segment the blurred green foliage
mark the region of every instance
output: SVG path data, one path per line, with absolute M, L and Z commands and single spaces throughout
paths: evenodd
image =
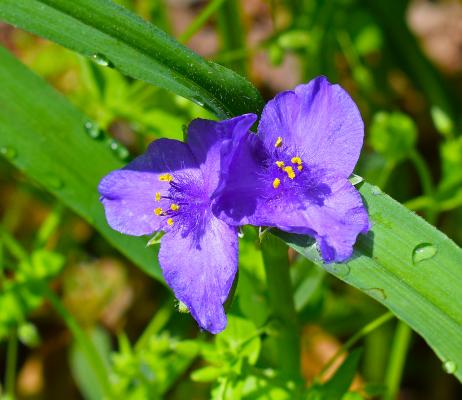
M 409 345 L 393 341 L 393 324 L 380 320 L 384 308 L 354 289 L 341 284 L 307 260 L 288 252 L 294 305 L 300 327 L 302 377 L 286 378 L 278 367 L 277 340 L 281 330 L 280 321 L 273 319 L 259 231 L 245 227 L 240 243 L 239 277 L 234 300 L 230 306 L 228 329 L 214 338 L 197 332 L 188 315 L 172 312 L 174 301 L 161 285 L 154 286 L 146 275 L 139 276 L 124 258 L 121 266 L 110 265 L 107 275 L 92 274 L 88 280 L 96 285 L 107 278 L 105 289 L 97 296 L 82 279 L 72 280 L 73 267 L 109 256 L 121 258 L 91 227 L 67 210 L 56 211 L 49 197 L 30 181 L 1 162 L 0 177 L 5 192 L 0 203 L 3 215 L 0 248 L 0 339 L 4 345 L 4 379 L 2 399 L 106 398 L 135 400 L 169 398 L 350 400 L 394 397 L 398 392 L 402 372 L 403 387 L 418 399 L 455 399 L 461 396 L 460 386 L 450 375 L 457 366 L 445 363 L 444 370 L 426 345 L 416 338 Z M 407 25 L 405 12 L 409 2 L 344 0 L 322 1 L 256 1 L 254 6 L 232 0 L 200 24 L 188 44 L 209 57 L 249 76 L 268 98 L 281 89 L 323 73 L 342 84 L 357 101 L 366 122 L 366 146 L 357 173 L 382 188 L 433 223 L 458 243 L 462 244 L 462 152 L 460 100 L 460 79 L 446 75 L 428 59 Z M 182 140 L 184 128 L 193 117 L 214 118 L 200 106 L 167 91 L 127 77 L 97 59 L 90 60 L 19 30 L 6 31 L 5 42 L 27 66 L 50 82 L 94 122 L 85 127 L 90 137 L 110 139 L 123 161 L 142 152 L 150 141 L 163 136 Z M 173 6 L 162 0 L 117 1 L 177 37 L 189 28 L 181 17 L 185 12 L 192 24 L 202 5 Z M 66 293 L 78 290 L 68 282 L 79 282 L 91 300 L 72 306 L 64 301 Z M 400 365 L 391 364 L 387 349 L 399 348 L 404 357 Z M 48 365 L 53 345 L 66 355 L 56 364 Z M 28 394 L 26 375 L 45 381 Z M 363 352 L 342 346 L 352 337 L 362 342 Z M 349 354 L 328 371 L 321 370 L 338 354 Z M 374 332 L 360 333 L 373 322 L 380 321 Z M 16 156 L 2 146 L 0 152 L 6 159 Z M 38 357 L 41 371 L 27 369 Z M 386 380 L 397 368 L 398 382 Z M 129 278 L 120 280 L 116 272 L 121 268 Z M 413 354 L 403 368 L 410 345 Z M 102 307 L 91 308 L 92 299 Z M 220 42 L 210 50 L 208 43 Z M 89 318 L 79 320 L 79 313 Z

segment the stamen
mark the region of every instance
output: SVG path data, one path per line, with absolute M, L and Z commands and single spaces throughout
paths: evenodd
M 162 208 L 158 207 L 154 210 L 155 215 L 159 216 L 163 214 L 163 212 Z
M 293 168 L 290 166 L 286 166 L 288 167 L 284 167 L 283 169 L 287 174 L 290 179 L 294 179 L 295 178 L 295 174 Z
M 302 171 L 303 167 L 302 165 L 298 165 L 297 169 L 300 171 Z
M 300 157 L 296 156 L 297 157 L 293 157 L 291 160 L 292 163 L 294 164 L 301 165 L 302 163 L 302 161 Z
M 181 207 L 177 204 L 173 203 L 170 205 L 170 208 L 172 211 L 176 211 Z
M 160 192 L 156 192 L 155 195 L 155 201 L 158 202 L 161 200 L 161 196 Z
M 279 178 L 275 178 L 273 182 L 273 188 L 276 189 L 280 186 L 280 180 Z
M 275 143 L 275 147 L 280 147 L 282 144 L 282 137 L 278 137 Z
M 168 218 L 167 220 L 167 224 L 170 226 L 173 226 L 174 222 L 172 218 Z
M 174 179 L 173 178 L 171 174 L 167 173 L 159 176 L 159 181 L 170 182 Z
M 284 163 L 283 161 L 277 161 L 275 162 L 276 164 L 279 168 L 283 168 L 285 164 Z

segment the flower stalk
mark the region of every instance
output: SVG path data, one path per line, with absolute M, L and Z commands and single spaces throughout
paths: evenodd
M 270 234 L 265 234 L 262 243 L 262 251 L 267 281 L 270 304 L 272 311 L 273 318 L 278 322 L 277 326 L 278 330 L 275 336 L 276 348 L 276 354 L 278 365 L 283 374 L 291 377 L 300 378 L 300 340 L 298 322 L 293 297 L 293 291 L 290 276 L 287 247 L 281 240 Z

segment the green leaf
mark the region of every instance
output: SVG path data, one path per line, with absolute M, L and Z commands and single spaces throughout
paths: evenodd
M 228 322 L 227 329 L 216 336 L 216 343 L 217 351 L 221 351 L 224 354 L 229 352 L 234 356 L 239 359 L 247 358 L 250 365 L 255 364 L 260 353 L 261 341 L 254 323 L 243 318 L 231 315 L 228 315 Z
M 459 299 L 462 270 L 460 266 L 462 252 L 451 240 L 376 188 L 363 182 L 360 191 L 367 203 L 374 227 L 371 232 L 359 240 L 353 257 L 348 263 L 324 265 L 326 270 L 377 299 L 424 337 L 437 354 L 458 378 L 462 380 L 462 336 L 454 333 L 460 332 L 462 321 L 462 308 Z M 106 141 L 92 139 L 85 131 L 86 117 L 29 71 L 4 50 L 0 51 L 0 152 L 27 175 L 34 179 L 97 228 L 111 243 L 147 272 L 161 279 L 154 252 L 145 248 L 143 240 L 118 234 L 107 226 L 96 190 L 97 183 L 104 174 L 123 165 L 117 154 L 110 150 Z M 222 75 L 211 66 L 170 40 L 162 37 L 158 31 L 107 0 L 70 2 L 66 1 L 5 0 L 0 3 L 0 17 L 64 43 L 88 55 L 97 54 L 88 50 L 100 52 L 106 47 L 112 51 L 105 54 L 114 65 L 127 74 L 133 69 L 131 76 L 141 78 L 184 95 L 192 95 L 195 89 L 185 90 L 192 81 L 209 89 L 199 90 L 200 96 L 211 96 L 212 100 L 203 103 L 213 107 L 218 116 L 246 108 L 247 100 L 260 104 L 260 100 L 245 97 L 247 83 L 237 82 L 234 90 L 225 90 L 235 75 L 227 72 Z M 287 243 L 302 254 L 322 265 L 315 247 L 308 238 L 280 233 Z M 155 69 L 160 65 L 153 55 L 157 52 L 164 58 L 159 58 L 167 69 Z M 224 113 L 220 105 L 215 104 L 217 93 L 222 95 L 219 102 L 228 104 Z M 183 63 L 183 55 L 191 55 L 192 65 L 188 68 Z M 178 61 L 183 69 L 179 72 L 173 68 Z M 203 77 L 211 71 L 210 82 Z M 75 15 L 65 14 L 69 9 L 75 11 Z M 162 81 L 165 71 L 172 72 Z M 183 71 L 188 78 L 181 78 Z M 140 44 L 136 46 L 138 33 Z
M 462 380 L 462 335 L 456 334 L 461 331 L 462 321 L 462 309 L 460 299 L 460 284 L 462 280 L 462 269 L 459 264 L 462 259 L 462 250 L 445 235 L 381 191 L 376 187 L 364 182 L 359 190 L 367 206 L 372 223 L 372 229 L 367 235 L 359 237 L 353 256 L 348 262 L 341 264 L 323 264 L 313 240 L 307 237 L 279 232 L 275 233 L 294 249 L 340 279 L 364 292 L 383 304 L 409 325 L 426 340 L 443 362 L 451 361 L 457 366 L 454 372 L 458 378 Z
M 390 161 L 400 161 L 408 156 L 414 148 L 417 137 L 417 128 L 413 120 L 405 114 L 398 112 L 389 113 L 379 112 L 374 116 L 370 131 L 369 139 L 370 143 L 374 150 L 381 154 Z
M 89 122 L 88 118 L 29 70 L 4 49 L 0 47 L 0 145 L 0 153 L 29 177 L 36 181 L 90 223 L 113 245 L 150 275 L 162 280 L 155 253 L 152 248 L 146 249 L 147 240 L 126 236 L 112 230 L 107 224 L 102 207 L 98 200 L 97 186 L 100 179 L 110 171 L 122 167 L 123 163 L 118 157 L 117 151 L 111 150 L 110 146 L 114 142 L 108 142 L 103 138 L 94 139 L 84 126 Z
M 116 68 L 124 74 L 172 91 L 197 103 L 204 106 L 215 113 L 218 117 L 227 117 L 245 113 L 260 111 L 263 103 L 259 93 L 248 81 L 235 73 L 217 64 L 206 61 L 156 27 L 120 6 L 109 0 L 1 0 L 0 5 L 0 19 L 58 43 L 91 58 L 100 65 Z
M 104 398 L 104 391 L 95 375 L 91 366 L 89 363 L 84 351 L 78 341 L 74 341 L 69 354 L 71 371 L 76 382 L 85 399 L 90 400 L 96 400 Z M 104 330 L 100 328 L 94 328 L 90 333 L 90 337 L 101 358 L 105 361 L 106 372 L 109 373 L 109 359 L 111 348 L 111 339 L 109 334 Z

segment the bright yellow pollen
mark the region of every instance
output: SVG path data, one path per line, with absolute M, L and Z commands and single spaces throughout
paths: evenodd
M 177 211 L 180 207 L 180 206 L 174 203 L 173 203 L 170 205 L 170 209 L 173 211 Z
M 174 223 L 172 218 L 168 218 L 167 220 L 167 224 L 170 226 L 172 226 Z
M 278 167 L 280 168 L 284 167 L 284 162 L 282 161 L 277 161 L 275 162 Z
M 303 167 L 302 165 L 298 165 L 297 169 L 300 171 L 302 171 Z
M 275 143 L 275 147 L 280 147 L 282 144 L 282 137 L 278 137 Z
M 291 160 L 292 163 L 294 164 L 301 165 L 302 163 L 302 161 L 300 157 L 296 156 L 297 157 L 293 157 Z
M 286 166 L 288 167 L 284 167 L 283 169 L 287 174 L 290 179 L 294 179 L 295 178 L 295 174 L 293 168 L 290 166 Z
M 155 195 L 155 201 L 159 202 L 161 200 L 161 196 L 160 192 L 156 192 Z
M 172 175 L 168 173 L 164 174 L 159 176 L 159 181 L 163 181 L 168 182 L 172 181 L 173 179 Z
M 158 207 L 154 210 L 155 215 L 159 216 L 163 214 L 163 212 L 162 208 Z
M 275 178 L 273 182 L 273 188 L 276 189 L 278 188 L 280 184 L 280 180 L 279 178 Z

